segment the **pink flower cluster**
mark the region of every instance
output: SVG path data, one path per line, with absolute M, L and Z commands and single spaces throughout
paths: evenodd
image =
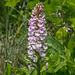
M 46 21 L 45 21 L 44 17 L 45 17 L 43 14 L 44 9 L 43 11 L 43 5 L 41 3 L 37 3 L 39 4 L 36 4 L 36 8 L 35 6 L 33 11 L 32 9 L 32 13 L 31 17 L 32 17 L 29 21 L 29 25 L 30 25 L 28 29 L 29 32 L 28 33 L 29 36 L 28 41 L 29 41 L 28 44 L 28 53 L 29 57 L 34 61 L 32 62 L 37 62 L 37 55 L 35 53 L 35 49 L 38 53 L 39 52 L 40 57 L 45 57 L 46 55 L 45 51 L 47 50 L 46 44 L 45 41 L 45 37 L 47 36 L 47 32 L 45 26 Z

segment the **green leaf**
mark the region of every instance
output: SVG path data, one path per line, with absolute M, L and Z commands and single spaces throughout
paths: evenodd
M 75 8 L 75 0 L 68 0 L 67 3 L 74 8 Z
M 55 56 L 54 54 L 54 57 L 52 61 L 54 62 L 53 65 L 53 66 L 57 66 L 60 62 L 60 54 L 58 52 Z
M 71 54 L 72 57 L 75 58 L 75 35 L 73 36 L 72 36 L 68 43 L 68 49 L 70 50 Z
M 67 59 L 70 59 L 71 54 L 70 50 L 65 47 L 65 51 Z
M 70 39 L 68 43 L 68 49 L 70 49 L 70 51 L 72 54 L 75 46 L 74 45 L 75 41 L 74 37 L 73 39 Z M 73 41 L 72 42 L 72 40 L 73 40 Z
M 48 45 L 48 52 L 50 50 L 50 51 L 53 51 L 53 50 L 57 52 L 62 52 L 63 48 L 62 44 L 56 39 L 50 36 L 48 36 L 46 37 L 47 45 Z M 51 49 L 51 50 L 50 49 Z
M 27 61 L 28 61 L 25 57 L 24 55 L 19 55 L 21 54 L 17 55 L 17 56 L 19 63 L 25 66 L 26 66 L 27 69 L 28 67 Z
M 67 35 L 66 28 L 67 27 L 63 27 L 59 29 L 56 33 L 56 37 L 63 45 L 66 40 Z
M 32 75 L 35 70 L 36 69 L 33 69 L 30 74 L 31 75 Z
M 52 22 L 56 23 L 58 26 L 62 21 L 58 16 L 57 18 L 57 14 L 53 13 L 50 17 L 51 17 Z
M 54 72 L 56 72 L 64 66 L 67 64 L 65 62 L 61 62 L 54 70 Z
M 37 75 L 37 70 L 33 68 L 32 69 L 30 75 Z
M 30 75 L 30 71 L 26 68 L 25 67 L 21 68 L 17 68 L 13 67 L 12 70 L 12 72 L 16 72 L 26 75 Z
M 46 4 L 50 4 L 50 0 L 45 0 L 44 4 L 45 3 Z
M 75 18 L 71 18 L 70 21 L 72 21 L 72 25 L 70 26 L 74 26 L 73 29 L 75 30 Z
M 15 7 L 16 5 L 19 1 L 20 0 L 4 0 L 6 1 L 5 6 L 10 6 Z
M 12 65 L 8 64 L 5 72 L 4 75 L 11 75 L 11 66 Z

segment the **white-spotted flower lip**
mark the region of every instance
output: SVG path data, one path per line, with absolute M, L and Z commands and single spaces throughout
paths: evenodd
M 41 58 L 42 57 L 45 57 L 46 55 L 46 53 L 40 53 Z
M 40 34 L 39 33 L 35 33 L 35 36 L 40 36 Z

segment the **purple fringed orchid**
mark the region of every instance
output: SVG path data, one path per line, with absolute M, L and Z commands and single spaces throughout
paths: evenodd
M 44 17 L 46 16 L 43 15 L 43 11 L 44 11 L 42 3 L 40 3 L 36 4 L 36 6 L 34 8 L 34 10 L 32 10 L 32 14 L 31 17 L 32 17 L 29 21 L 28 35 L 29 36 L 28 41 L 29 41 L 28 44 L 28 56 L 34 61 L 32 62 L 37 62 L 38 59 L 36 53 L 35 55 L 35 50 L 38 52 L 41 58 L 44 58 L 46 55 L 45 51 L 47 50 L 46 44 L 45 41 L 45 37 L 47 36 L 47 32 L 45 26 L 46 21 L 45 21 Z

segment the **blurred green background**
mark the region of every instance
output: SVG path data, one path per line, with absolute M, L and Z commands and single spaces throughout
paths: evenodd
M 29 25 L 28 24 L 31 17 L 32 11 L 36 5 L 37 3 L 42 2 L 42 3 L 44 6 L 44 13 L 46 21 L 45 28 L 46 26 L 48 36 L 46 38 L 47 45 L 48 47 L 47 54 L 46 58 L 50 61 L 48 61 L 48 66 L 46 70 L 46 66 L 43 67 L 41 71 L 41 75 L 75 75 L 75 0 L 0 0 L 0 75 L 36 75 L 36 70 L 33 69 L 30 71 L 25 67 L 27 62 L 28 62 L 26 58 L 27 52 L 27 46 L 28 40 L 27 42 L 28 33 L 28 29 Z

